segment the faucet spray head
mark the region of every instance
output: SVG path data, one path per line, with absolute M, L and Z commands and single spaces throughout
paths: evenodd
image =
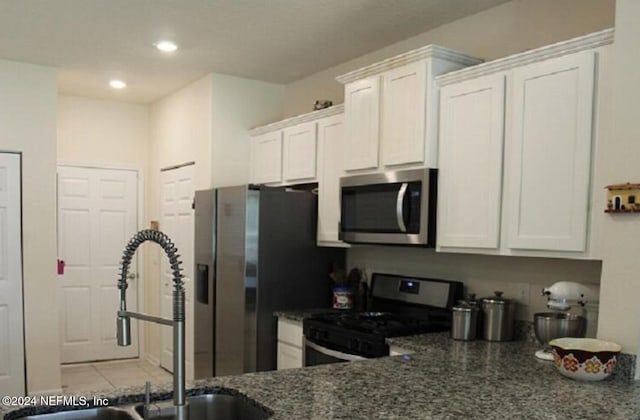
M 129 346 L 131 343 L 131 332 L 130 318 L 127 316 L 117 316 L 117 342 L 118 346 Z

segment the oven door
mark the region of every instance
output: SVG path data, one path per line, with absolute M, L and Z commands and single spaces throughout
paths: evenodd
M 361 356 L 345 353 L 324 347 L 313 342 L 305 338 L 304 343 L 304 350 L 303 355 L 305 367 L 325 364 L 336 363 L 360 360 L 365 360 L 366 358 Z
M 377 174 L 350 176 L 341 178 L 341 210 L 340 233 L 342 241 L 354 243 L 380 243 L 401 244 L 434 245 L 435 233 L 435 205 L 437 173 L 434 169 L 420 169 L 416 170 L 393 171 Z

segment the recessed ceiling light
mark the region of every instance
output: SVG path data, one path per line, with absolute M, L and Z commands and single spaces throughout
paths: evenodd
M 121 80 L 114 79 L 109 82 L 109 84 L 112 88 L 117 89 L 122 89 L 126 87 L 127 86 L 125 82 Z
M 165 41 L 160 41 L 155 44 L 155 47 L 159 50 L 163 52 L 173 52 L 177 50 L 178 49 L 177 45 L 173 42 L 172 41 L 164 40 Z

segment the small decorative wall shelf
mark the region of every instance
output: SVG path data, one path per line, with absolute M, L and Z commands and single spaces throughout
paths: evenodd
M 606 213 L 640 213 L 640 183 L 627 183 L 623 184 L 610 185 L 605 187 L 608 191 L 608 197 Z

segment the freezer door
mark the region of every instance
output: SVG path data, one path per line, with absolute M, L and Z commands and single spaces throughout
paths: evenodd
M 214 376 L 214 351 L 215 345 L 214 338 L 215 324 L 214 320 L 215 282 L 215 190 L 196 191 L 194 200 L 195 218 L 195 241 L 194 245 L 195 267 L 194 334 L 194 375 L 195 379 L 205 378 Z

